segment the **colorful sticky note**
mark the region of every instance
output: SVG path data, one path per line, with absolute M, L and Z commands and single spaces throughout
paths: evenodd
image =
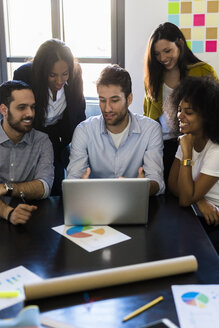
M 186 40 L 190 40 L 191 38 L 191 28 L 182 28 L 180 29 L 183 34 L 184 35 Z
M 204 41 L 192 41 L 192 45 L 191 50 L 195 53 L 203 53 L 204 51 Z
M 180 26 L 185 27 L 191 27 L 193 25 L 192 22 L 193 15 L 191 14 L 183 14 L 181 15 L 180 16 Z
M 194 2 L 193 5 L 193 13 L 196 14 L 201 13 L 205 13 L 206 11 L 206 1 L 200 0 L 202 1 Z
M 207 4 L 207 12 L 210 13 L 215 13 L 219 11 L 219 5 L 218 1 L 208 1 Z
M 217 52 L 217 42 L 216 40 L 214 41 L 206 41 L 206 47 L 205 51 L 208 52 Z
M 175 24 L 177 26 L 179 26 L 179 15 L 168 15 L 168 22 Z
M 186 41 L 187 45 L 189 48 L 190 50 L 191 48 L 191 41 Z
M 192 30 L 192 39 L 195 40 L 204 40 L 205 38 L 205 28 L 203 27 L 194 27 Z
M 206 30 L 206 39 L 217 39 L 217 33 L 218 35 L 217 31 L 218 32 L 217 30 L 219 30 L 215 27 L 207 27 Z
M 172 3 L 168 3 L 168 14 L 179 14 L 179 3 L 177 2 L 170 2 Z
M 206 14 L 205 21 L 206 19 L 206 24 L 204 25 L 208 26 L 212 26 L 213 27 L 218 26 L 218 14 Z
M 217 52 L 217 40 L 219 36 L 218 30 L 219 22 L 219 0 L 168 0 L 168 21 L 174 24 L 180 28 L 185 37 L 188 46 L 194 53 L 213 52 Z
M 193 21 L 193 25 L 196 26 L 204 26 L 205 24 L 205 15 L 203 14 L 194 14 Z
M 182 2 L 181 5 L 181 14 L 184 13 L 192 13 L 192 2 Z

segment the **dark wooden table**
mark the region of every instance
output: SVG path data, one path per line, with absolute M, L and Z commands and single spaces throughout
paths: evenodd
M 0 219 L 0 272 L 22 265 L 44 279 L 78 273 L 171 258 L 194 254 L 198 261 L 199 267 L 197 272 L 179 275 L 90 291 L 87 296 L 84 292 L 22 303 L 1 311 L 0 318 L 9 318 L 15 316 L 24 306 L 32 304 L 38 305 L 42 314 L 73 325 L 82 328 L 140 327 L 145 324 L 164 317 L 168 317 L 177 325 L 178 321 L 170 285 L 181 284 L 219 284 L 219 258 L 201 225 L 198 218 L 193 214 L 191 208 L 180 208 L 176 199 L 171 196 L 160 196 L 158 197 L 151 197 L 149 211 L 149 227 L 141 226 L 115 226 L 116 229 L 132 237 L 130 240 L 90 253 L 79 247 L 69 240 L 52 230 L 51 227 L 63 224 L 63 216 L 62 199 L 57 196 L 38 202 L 38 209 L 30 221 L 25 226 L 16 226 L 10 225 L 5 221 Z M 165 298 L 162 302 L 125 323 L 122 322 L 122 318 L 137 308 L 161 295 Z M 89 294 L 90 302 L 86 301 Z

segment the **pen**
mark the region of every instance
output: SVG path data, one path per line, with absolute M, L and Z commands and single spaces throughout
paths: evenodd
M 153 306 L 159 302 L 163 300 L 163 297 L 161 296 L 143 306 L 136 310 L 131 313 L 125 317 L 124 316 L 123 322 L 128 320 L 136 316 L 142 312 Z
M 17 290 L 11 290 L 9 291 L 0 291 L 0 298 L 13 298 L 19 296 L 19 291 Z

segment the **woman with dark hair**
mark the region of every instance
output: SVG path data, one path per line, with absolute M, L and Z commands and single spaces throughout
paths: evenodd
M 164 174 L 165 182 L 167 182 L 169 172 L 177 147 L 177 135 L 176 131 L 171 131 L 169 127 L 169 118 L 164 109 L 170 107 L 169 97 L 173 89 L 179 84 L 181 80 L 187 76 L 204 76 L 209 75 L 218 78 L 214 70 L 211 66 L 197 58 L 188 47 L 184 36 L 178 27 L 171 23 L 167 22 L 160 25 L 154 31 L 150 37 L 145 54 L 145 66 L 144 70 L 145 76 L 144 80 L 145 86 L 144 114 L 149 117 L 160 122 L 162 128 L 164 144 Z
M 14 73 L 13 80 L 22 80 L 31 86 L 34 92 L 36 101 L 34 126 L 35 128 L 48 134 L 53 145 L 54 154 L 55 178 L 51 195 L 61 195 L 61 182 L 64 177 L 64 169 L 67 167 L 69 159 L 69 147 L 75 127 L 85 119 L 85 100 L 83 94 L 83 85 L 80 65 L 75 61 L 70 49 L 65 43 L 57 39 L 52 39 L 43 43 L 39 48 L 32 62 L 27 63 L 18 68 Z
M 178 122 L 180 131 L 183 135 L 179 137 L 179 145 L 170 173 L 168 183 L 170 191 L 179 198 L 179 202 L 181 206 L 187 206 L 192 205 L 198 208 L 198 212 L 204 217 L 205 223 L 204 225 L 207 231 L 215 234 L 213 242 L 219 252 L 219 127 L 219 83 L 214 79 L 207 77 L 186 77 L 174 91 L 172 95 L 173 108 L 177 114 Z M 208 225 L 214 226 L 212 230 Z

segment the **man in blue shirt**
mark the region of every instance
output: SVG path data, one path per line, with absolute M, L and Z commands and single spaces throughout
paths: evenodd
M 67 169 L 67 178 L 117 178 L 122 177 L 129 178 L 146 177 L 150 179 L 150 195 L 163 193 L 165 188 L 163 178 L 163 145 L 161 129 L 158 123 L 146 117 L 130 112 L 128 108 L 132 101 L 132 85 L 129 73 L 124 69 L 117 65 L 109 65 L 102 71 L 97 83 L 97 89 L 102 115 L 91 117 L 78 125 L 73 135 L 71 147 L 70 162 Z
M 7 200 L 4 196 L 10 196 L 20 198 L 24 201 L 24 197 L 27 199 L 39 199 L 48 197 L 52 186 L 54 176 L 53 157 L 53 152 L 52 145 L 47 135 L 39 131 L 32 129 L 32 125 L 35 114 L 35 102 L 34 95 L 30 87 L 26 83 L 19 81 L 9 81 L 4 83 L 0 87 L 0 112 L 4 118 L 0 122 L 0 216 L 13 224 L 23 224 L 27 222 L 37 207 L 22 203 L 14 208 L 7 204 Z

